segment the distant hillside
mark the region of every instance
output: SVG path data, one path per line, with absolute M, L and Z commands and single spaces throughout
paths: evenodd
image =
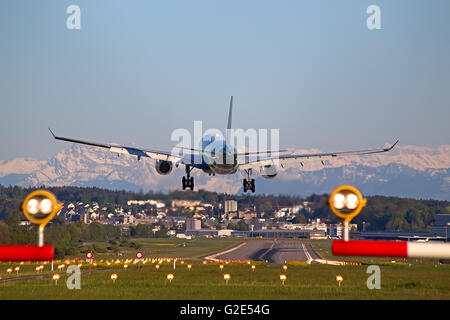
M 174 200 L 184 199 L 189 200 L 199 200 L 205 203 L 211 203 L 214 207 L 214 216 L 224 211 L 220 209 L 226 199 L 235 199 L 238 203 L 238 210 L 250 209 L 259 212 L 264 211 L 266 217 L 274 218 L 276 210 L 282 207 L 297 205 L 307 200 L 309 209 L 303 209 L 297 214 L 301 221 L 319 218 L 328 223 L 335 223 L 340 222 L 332 213 L 326 203 L 328 198 L 327 194 L 314 194 L 304 198 L 296 196 L 252 195 L 233 195 L 204 191 L 204 190 L 193 192 L 174 191 L 169 193 L 138 193 L 127 191 L 113 191 L 99 188 L 65 187 L 52 187 L 48 189 L 58 197 L 59 201 L 66 203 L 75 202 L 91 203 L 96 202 L 103 206 L 112 207 L 116 205 L 127 206 L 127 200 L 161 200 L 168 205 Z M 433 223 L 436 214 L 450 214 L 450 201 L 420 200 L 394 197 L 372 196 L 367 197 L 368 201 L 367 205 L 353 221 L 361 226 L 364 221 L 366 230 L 379 231 L 427 231 Z M 0 187 L 0 220 L 4 219 L 8 221 L 11 217 L 25 219 L 19 211 L 20 203 L 33 188 L 9 187 Z

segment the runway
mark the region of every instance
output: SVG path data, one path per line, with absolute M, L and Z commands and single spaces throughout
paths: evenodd
M 242 260 L 263 261 L 267 260 L 269 263 L 281 265 L 288 261 L 299 261 L 307 263 L 311 263 L 312 260 L 320 257 L 318 255 L 314 250 L 310 244 L 305 243 L 300 240 L 250 240 L 237 249 L 224 254 L 216 254 L 214 258 L 221 260 Z

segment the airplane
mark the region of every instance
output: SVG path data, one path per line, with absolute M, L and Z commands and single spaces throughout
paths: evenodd
M 219 134 L 204 135 L 201 140 L 201 145 L 199 149 L 191 148 L 184 148 L 182 155 L 171 152 L 102 143 L 92 142 L 57 136 L 49 129 L 54 139 L 81 144 L 108 149 L 113 153 L 137 156 L 138 161 L 144 156 L 155 160 L 155 168 L 158 174 L 167 175 L 172 171 L 174 166 L 184 165 L 186 174 L 182 178 L 182 189 L 194 190 L 194 178 L 190 175 L 193 169 L 201 170 L 210 175 L 227 175 L 234 174 L 238 171 L 245 172 L 246 178 L 243 179 L 243 192 L 250 191 L 255 192 L 255 181 L 252 177 L 252 171 L 258 171 L 265 178 L 274 178 L 278 173 L 279 167 L 284 168 L 287 163 L 298 162 L 302 166 L 305 159 L 320 159 L 325 166 L 324 160 L 347 156 L 371 154 L 387 152 L 393 149 L 399 140 L 390 147 L 386 148 L 351 151 L 305 154 L 283 154 L 287 150 L 278 150 L 254 152 L 243 152 L 239 153 L 228 137 L 228 133 L 232 128 L 232 119 L 233 97 L 231 95 L 227 127 L 227 135 L 225 139 Z

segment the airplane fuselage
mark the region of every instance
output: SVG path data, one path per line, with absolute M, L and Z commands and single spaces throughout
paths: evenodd
M 238 169 L 238 164 L 236 152 L 234 148 L 224 140 L 221 136 L 217 135 L 209 135 L 202 138 L 202 150 L 206 151 L 202 153 L 202 159 L 201 169 L 205 172 L 209 174 L 220 174 L 218 175 L 234 174 Z

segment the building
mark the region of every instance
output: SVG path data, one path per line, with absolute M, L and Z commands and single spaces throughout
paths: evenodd
M 238 211 L 238 218 L 241 219 L 248 220 L 255 219 L 257 218 L 257 214 L 256 212 L 246 211 Z
M 431 234 L 435 236 L 443 237 L 448 239 L 449 237 L 449 233 L 448 229 L 450 226 L 450 214 L 436 214 L 435 219 L 435 223 L 430 228 L 430 234 Z
M 303 207 L 302 205 L 299 205 L 295 206 L 279 207 L 278 209 L 275 213 L 275 218 L 283 218 L 293 216 L 299 212 Z
M 161 201 L 155 200 L 128 200 L 127 203 L 128 206 L 133 205 L 137 205 L 141 206 L 148 205 L 156 207 L 158 209 L 164 208 L 165 207 L 165 203 Z
M 328 226 L 328 230 L 327 233 L 329 237 L 334 238 L 342 238 L 343 233 L 343 229 L 344 229 L 342 224 L 331 224 Z
M 224 207 L 224 212 L 225 214 L 232 213 L 237 213 L 237 201 L 235 200 L 225 200 Z
M 310 231 L 309 232 L 309 238 L 312 239 L 327 239 L 325 231 L 321 230 L 312 230 Z
M 307 238 L 324 239 L 326 234 L 322 231 L 314 231 L 292 230 L 270 230 L 248 231 L 224 230 L 189 230 L 191 231 L 186 231 L 186 235 L 197 237 L 235 237 L 258 238 Z
M 195 219 L 187 219 L 186 222 L 186 230 L 201 230 L 201 220 Z
M 88 224 L 90 223 L 89 214 L 85 212 L 84 212 L 80 214 L 80 222 L 81 220 L 84 224 Z
M 194 211 L 195 207 L 199 206 L 201 202 L 199 201 L 181 200 L 172 200 L 171 205 L 171 207 L 175 208 L 177 207 L 189 209 Z
M 125 214 L 127 215 L 124 215 L 123 220 L 123 224 L 135 224 L 135 220 L 136 220 L 134 216 L 129 214 Z
M 130 236 L 130 226 L 128 225 L 123 225 L 123 224 L 118 226 L 120 230 L 121 235 L 124 236 Z
M 266 223 L 260 222 L 255 222 L 249 225 L 249 230 L 252 231 L 266 230 L 267 228 L 267 227 Z

